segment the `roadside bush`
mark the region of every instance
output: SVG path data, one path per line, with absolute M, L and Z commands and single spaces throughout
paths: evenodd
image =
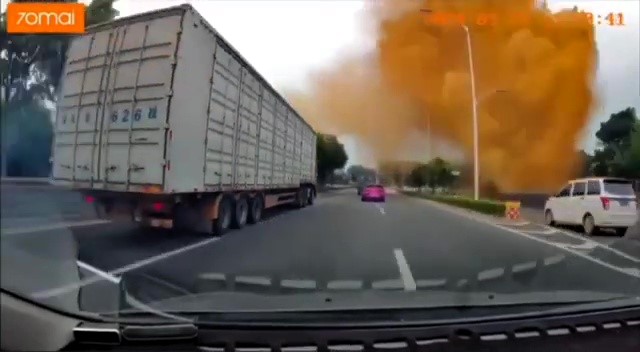
M 491 215 L 503 216 L 505 212 L 505 203 L 496 201 L 483 199 L 477 200 L 460 196 L 433 195 L 415 192 L 407 192 L 408 195 L 415 196 L 439 202 L 466 209 L 472 210 L 481 213 Z

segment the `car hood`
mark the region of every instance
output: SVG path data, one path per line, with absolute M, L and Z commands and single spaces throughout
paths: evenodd
M 289 312 L 300 312 L 345 311 L 381 309 L 419 309 L 457 307 L 486 307 L 517 305 L 573 304 L 617 300 L 631 297 L 623 295 L 599 292 L 584 291 L 532 292 L 512 294 L 499 294 L 488 292 L 443 291 L 411 292 L 399 291 L 362 291 L 345 293 L 341 292 L 319 292 L 282 295 L 272 295 L 242 292 L 215 292 L 189 295 L 147 303 L 148 307 L 155 310 L 171 312 L 206 312 L 229 313 L 252 312 L 258 313 Z M 634 297 L 636 304 L 640 304 L 640 297 Z

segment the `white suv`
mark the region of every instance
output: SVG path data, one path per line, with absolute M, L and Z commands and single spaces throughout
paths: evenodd
M 618 236 L 624 236 L 628 228 L 634 225 L 638 220 L 638 209 L 636 197 L 631 181 L 618 178 L 604 178 L 588 178 L 569 181 L 558 193 L 547 200 L 545 206 L 545 223 L 550 226 L 557 224 L 568 225 L 582 225 L 585 234 L 590 235 L 597 233 L 600 228 L 613 228 Z

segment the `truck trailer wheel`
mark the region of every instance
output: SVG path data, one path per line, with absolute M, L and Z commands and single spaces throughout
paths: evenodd
M 232 203 L 230 198 L 224 196 L 220 201 L 218 208 L 218 215 L 217 219 L 213 220 L 212 229 L 213 235 L 220 236 L 224 234 L 229 228 L 231 224 L 233 213 Z
M 248 211 L 248 202 L 246 196 L 241 196 L 235 201 L 235 205 L 233 213 L 232 218 L 231 226 L 236 229 L 240 229 L 245 225 L 247 221 Z
M 250 198 L 249 202 L 248 223 L 253 224 L 260 222 L 262 213 L 264 207 L 262 198 L 259 194 L 254 197 Z
M 307 202 L 307 188 L 305 187 L 300 187 L 297 192 L 296 195 L 296 202 L 295 204 L 297 208 L 302 208 L 306 206 Z
M 96 202 L 94 204 L 94 208 L 97 219 L 106 220 L 109 218 L 109 213 L 107 209 L 107 205 L 100 202 Z
M 307 196 L 308 194 L 307 201 L 307 205 L 313 205 L 316 196 L 315 191 L 313 188 L 309 187 L 307 187 Z

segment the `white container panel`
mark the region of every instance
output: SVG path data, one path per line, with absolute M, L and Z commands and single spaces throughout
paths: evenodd
M 174 15 L 141 22 L 125 23 L 100 30 L 72 41 L 68 54 L 57 121 L 57 125 L 72 124 L 74 136 L 74 150 L 69 160 L 64 153 L 54 152 L 54 165 L 58 156 L 73 163 L 73 172 L 70 179 L 75 182 L 89 182 L 90 186 L 97 188 L 127 190 L 130 184 L 145 184 L 162 185 L 164 173 L 164 136 L 169 98 L 166 93 L 171 90 L 172 66 L 177 46 L 182 16 Z M 138 129 L 151 133 L 149 140 L 140 142 L 131 138 Z M 64 141 L 65 128 L 59 128 L 56 132 L 56 140 Z M 58 178 L 54 170 L 54 179 Z
M 241 67 L 238 61 L 232 57 L 227 48 L 221 46 L 216 49 L 216 59 L 214 65 L 214 71 L 212 79 L 211 95 L 206 152 L 206 186 L 232 186 L 234 178 L 233 168 L 235 152 L 235 132 L 239 99 L 239 90 L 241 75 Z M 217 183 L 210 183 L 211 180 L 217 180 Z
M 237 168 L 237 184 L 243 187 L 255 188 L 257 173 L 257 164 L 256 159 L 258 140 L 258 128 L 260 109 L 261 89 L 261 85 L 257 78 L 253 76 L 251 72 L 245 71 L 242 82 L 240 106 L 240 116 L 238 140 L 239 148 L 236 161 Z
M 263 88 L 263 91 L 261 107 L 260 122 L 258 162 L 258 173 L 257 184 L 267 187 L 271 187 L 273 182 L 273 165 L 274 135 L 275 103 L 275 99 L 268 89 Z
M 315 182 L 315 135 L 310 127 L 286 104 L 281 96 L 190 6 L 186 5 L 120 19 L 89 29 L 88 34 L 72 39 L 63 75 L 56 119 L 53 164 L 53 178 L 76 186 L 112 190 L 139 191 L 148 185 L 159 185 L 166 193 L 241 188 L 271 188 L 296 186 L 300 182 Z

